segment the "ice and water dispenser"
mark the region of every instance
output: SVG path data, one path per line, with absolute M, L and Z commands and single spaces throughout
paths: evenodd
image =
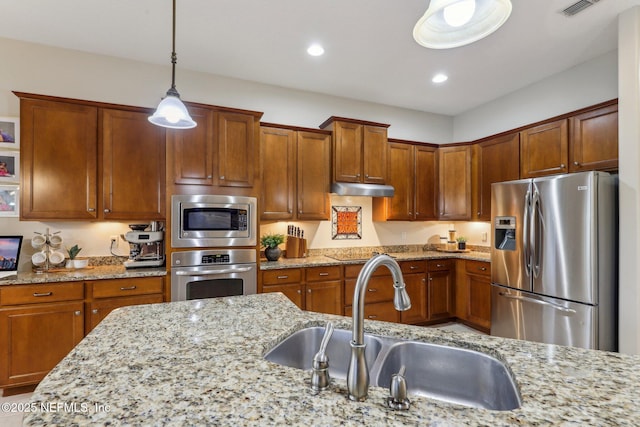
M 495 248 L 499 250 L 516 251 L 516 218 L 513 216 L 499 216 L 495 217 L 494 232 L 495 233 L 493 241 L 495 242 Z

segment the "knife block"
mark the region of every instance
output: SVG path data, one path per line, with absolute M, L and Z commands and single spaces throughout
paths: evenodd
M 292 236 L 288 236 L 287 238 L 285 251 L 286 249 L 285 258 L 302 258 L 306 256 L 307 244 L 306 239 Z

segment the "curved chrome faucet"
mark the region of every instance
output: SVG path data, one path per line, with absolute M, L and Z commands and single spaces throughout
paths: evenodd
M 384 265 L 390 270 L 394 283 L 394 306 L 399 311 L 407 311 L 411 306 L 410 300 L 406 291 L 401 269 L 396 261 L 391 257 L 384 254 L 374 256 L 366 262 L 358 276 L 354 292 L 353 305 L 353 335 L 351 343 L 351 357 L 347 377 L 348 399 L 356 401 L 362 401 L 366 399 L 368 393 L 369 379 L 369 373 L 365 357 L 364 330 L 364 301 L 368 283 L 372 274 L 379 266 Z

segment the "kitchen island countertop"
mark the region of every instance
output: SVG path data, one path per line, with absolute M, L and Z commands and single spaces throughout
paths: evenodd
M 309 372 L 277 365 L 262 358 L 266 351 L 296 330 L 332 320 L 337 328 L 350 329 L 351 318 L 301 311 L 280 293 L 256 295 L 126 307 L 115 310 L 88 335 L 40 384 L 31 398 L 32 411 L 25 414 L 25 425 L 300 425 L 634 425 L 640 420 L 640 357 L 528 342 L 384 322 L 365 321 L 366 332 L 469 348 L 489 353 L 507 364 L 521 392 L 522 407 L 511 411 L 495 411 L 471 408 L 413 396 L 410 411 L 392 411 L 382 404 L 389 391 L 371 386 L 366 402 L 351 402 L 345 396 L 345 381 L 334 380 L 330 389 L 315 396 L 308 391 Z

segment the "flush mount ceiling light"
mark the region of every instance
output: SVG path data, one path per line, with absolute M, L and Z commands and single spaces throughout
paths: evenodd
M 176 4 L 176 0 L 173 0 L 173 16 L 172 39 L 172 52 L 171 56 L 172 68 L 172 84 L 166 95 L 159 104 L 154 114 L 147 119 L 152 123 L 162 127 L 177 129 L 188 129 L 196 127 L 196 122 L 190 116 L 185 106 L 182 102 L 179 94 L 175 86 L 175 69 L 177 60 L 177 56 L 175 50 Z
M 448 76 L 447 75 L 442 73 L 438 73 L 432 78 L 432 82 L 437 84 L 442 83 L 448 80 Z
M 483 38 L 497 30 L 509 17 L 512 9 L 511 0 L 431 0 L 428 9 L 415 25 L 413 32 L 413 36 L 417 43 L 427 48 L 440 49 L 452 48 L 467 45 Z
M 324 54 L 324 49 L 321 45 L 317 44 L 313 44 L 307 49 L 307 53 L 312 56 L 320 56 Z

